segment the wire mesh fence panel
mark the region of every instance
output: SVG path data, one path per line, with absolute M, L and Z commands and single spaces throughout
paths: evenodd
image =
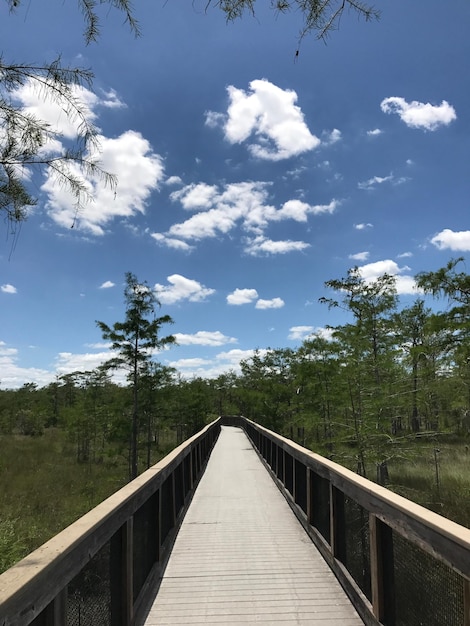
M 331 535 L 330 520 L 330 490 L 329 481 L 316 473 L 310 470 L 310 475 L 311 523 L 321 534 L 325 540 L 329 543 L 331 542 L 330 535 Z
M 307 469 L 303 463 L 295 459 L 294 464 L 294 473 L 295 475 L 294 484 L 295 502 L 297 503 L 304 513 L 307 513 Z
M 396 626 L 464 626 L 464 605 L 463 582 L 461 577 L 449 567 L 439 561 L 396 533 L 393 533 L 394 578 L 396 603 L 395 609 L 396 617 Z
M 159 494 L 158 491 L 153 495 L 138 509 L 134 515 L 133 528 L 133 593 L 134 601 L 136 600 L 152 568 L 159 558 L 159 537 L 158 518 Z
M 369 516 L 367 511 L 354 501 L 347 497 L 344 500 L 345 532 L 346 566 L 352 577 L 361 590 L 370 601 L 371 599 L 371 583 L 370 560 L 369 527 Z
M 103 547 L 91 560 L 87 565 L 71 582 L 68 586 L 67 601 L 67 626 L 110 626 L 111 601 L 110 596 L 110 546 L 107 542 Z

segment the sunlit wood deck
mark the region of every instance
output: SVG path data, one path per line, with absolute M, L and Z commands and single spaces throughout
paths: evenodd
M 243 431 L 233 427 L 222 427 L 222 431 L 180 530 L 158 592 L 145 621 L 146 626 L 173 624 L 294 624 L 320 626 L 359 626 L 363 624 L 342 588 L 298 521 L 261 462 Z

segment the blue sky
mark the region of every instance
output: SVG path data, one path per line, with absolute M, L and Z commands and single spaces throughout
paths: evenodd
M 92 369 L 110 356 L 94 320 L 111 324 L 124 318 L 124 273 L 130 271 L 157 291 L 162 313 L 171 315 L 175 323 L 162 330 L 175 335 L 179 344 L 157 356 L 162 363 L 176 368 L 184 376 L 215 376 L 233 368 L 256 349 L 298 347 L 304 336 L 345 319 L 318 303 L 326 280 L 343 277 L 356 264 L 368 280 L 386 271 L 395 274 L 403 305 L 414 300 L 413 276 L 420 271 L 436 269 L 470 250 L 469 193 L 470 114 L 468 77 L 470 6 L 466 0 L 453 0 L 442 14 L 442 3 L 432 0 L 425 7 L 402 0 L 375 3 L 382 14 L 379 22 L 365 23 L 346 13 L 326 45 L 308 36 L 295 57 L 301 17 L 295 12 L 278 17 L 260 0 L 256 15 L 227 25 L 221 12 L 202 1 L 136 2 L 135 13 L 143 33 L 136 40 L 116 11 L 103 7 L 101 36 L 97 44 L 84 45 L 82 20 L 75 3 L 49 2 L 46 9 L 27 1 L 15 15 L 9 15 L 6 3 L 0 7 L 0 54 L 9 62 L 40 62 L 62 56 L 63 63 L 93 68 L 93 90 L 77 94 L 86 104 L 89 118 L 100 130 L 102 163 L 120 179 L 115 193 L 97 180 L 88 180 L 97 198 L 75 218 L 71 197 L 45 174 L 31 178 L 32 191 L 39 201 L 15 239 L 4 222 L 0 250 L 0 388 L 16 388 L 27 382 L 46 385 L 58 375 Z M 58 139 L 63 145 L 74 138 L 74 125 L 50 102 L 41 104 L 40 113 L 58 129 Z M 18 102 L 36 112 L 38 98 L 27 86 L 17 93 Z

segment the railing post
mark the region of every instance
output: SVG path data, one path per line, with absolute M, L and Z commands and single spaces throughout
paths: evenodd
M 65 587 L 54 599 L 45 610 L 45 626 L 63 626 L 67 624 L 67 614 L 66 610 L 67 606 L 67 587 Z
M 312 482 L 312 473 L 311 469 L 307 467 L 306 488 L 307 491 L 306 496 L 306 511 L 307 523 L 311 526 L 313 526 L 313 505 Z
M 395 622 L 394 572 L 393 553 L 393 542 L 392 529 L 387 525 L 382 522 L 374 515 L 370 513 L 369 518 L 370 546 L 371 586 L 373 612 L 378 621 L 388 626 L 394 626 Z

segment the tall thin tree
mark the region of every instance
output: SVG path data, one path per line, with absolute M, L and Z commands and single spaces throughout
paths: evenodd
M 126 285 L 124 293 L 126 306 L 125 320 L 121 322 L 115 322 L 112 327 L 101 321 L 96 322 L 102 333 L 104 340 L 111 340 L 111 349 L 116 352 L 115 356 L 106 363 L 107 368 L 112 369 L 124 368 L 128 370 L 128 379 L 132 387 L 133 401 L 131 426 L 130 467 L 130 479 L 135 478 L 138 474 L 139 397 L 139 385 L 141 374 L 145 372 L 156 350 L 160 350 L 167 345 L 175 343 L 175 338 L 171 335 L 164 337 L 159 336 L 160 330 L 163 324 L 174 323 L 169 315 L 155 317 L 155 310 L 160 304 L 152 291 L 145 282 L 139 282 L 134 274 L 127 272 L 126 277 Z

